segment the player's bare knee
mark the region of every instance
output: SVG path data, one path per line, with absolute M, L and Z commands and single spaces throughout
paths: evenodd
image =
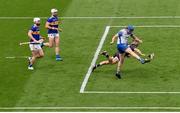
M 44 57 L 44 52 L 40 52 L 39 55 L 40 58 Z
M 53 47 L 53 43 L 51 43 L 53 42 L 49 43 L 49 47 L 52 48 Z
M 40 54 L 41 59 L 43 56 L 44 58 L 44 53 L 42 54 Z
M 113 64 L 113 61 L 111 60 L 108 61 L 110 62 L 108 63 Z
M 55 45 L 56 48 L 59 48 L 59 45 Z

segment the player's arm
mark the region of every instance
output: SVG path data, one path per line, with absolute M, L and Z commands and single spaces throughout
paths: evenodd
M 61 32 L 62 32 L 62 29 L 60 28 L 51 27 L 50 24 L 50 22 L 46 22 L 45 27 L 47 29 L 57 30 Z
M 46 39 L 46 37 L 40 36 L 43 41 L 47 40 Z
M 28 33 L 28 37 L 35 42 L 39 42 L 32 36 L 33 31 L 31 30 L 29 30 Z
M 116 36 L 115 34 L 112 38 L 112 42 L 111 40 L 110 44 L 113 44 L 118 37 L 117 33 Z
M 46 38 L 41 36 L 39 37 L 41 37 L 39 41 L 41 43 L 43 43 L 44 42 Z
M 135 48 L 134 51 L 140 55 L 143 56 L 145 56 L 145 54 L 144 54 L 137 48 Z
M 118 33 L 112 37 L 112 41 L 109 43 L 112 44 L 116 41 L 114 40 L 117 40 L 117 38 L 122 36 L 122 32 L 120 32 Z
M 59 27 L 58 29 L 61 33 L 63 31 L 62 28 Z M 62 24 L 62 20 L 59 20 L 59 25 Z
M 133 34 L 131 36 L 132 38 L 140 43 L 144 42 L 138 38 L 138 37 Z
M 58 30 L 58 28 L 52 27 L 50 26 L 50 22 L 47 21 L 45 25 L 46 30 L 47 29 Z

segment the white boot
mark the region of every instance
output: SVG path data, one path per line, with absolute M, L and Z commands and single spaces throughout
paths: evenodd
M 35 69 L 31 66 L 32 67 L 28 66 L 28 70 L 33 70 Z

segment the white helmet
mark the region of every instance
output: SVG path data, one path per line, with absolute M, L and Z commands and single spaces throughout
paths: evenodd
M 59 11 L 58 10 L 54 8 L 52 10 L 51 8 L 51 13 L 55 13 Z
M 40 18 L 37 17 L 33 19 L 33 22 L 37 22 L 40 21 Z

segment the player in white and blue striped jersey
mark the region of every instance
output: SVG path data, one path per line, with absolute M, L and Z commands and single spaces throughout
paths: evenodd
M 121 58 L 119 62 L 118 61 L 118 65 L 116 75 L 118 78 L 122 78 L 121 77 L 120 71 L 124 62 L 124 58 L 126 53 L 128 53 L 132 56 L 136 58 L 139 62 L 143 64 L 147 63 L 148 62 L 139 56 L 134 52 L 132 50 L 128 45 L 128 41 L 129 37 L 132 37 L 133 39 L 138 41 L 142 43 L 142 40 L 141 40 L 133 34 L 134 28 L 134 27 L 130 25 L 125 28 L 121 30 L 115 35 L 113 36 L 111 44 L 113 44 L 117 38 L 117 48 L 120 53 L 119 55 L 120 55 L 119 57 Z

